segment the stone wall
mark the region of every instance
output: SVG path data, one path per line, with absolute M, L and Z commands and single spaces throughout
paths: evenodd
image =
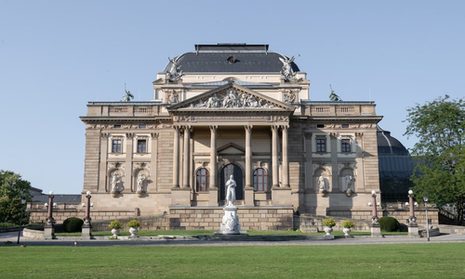
M 239 207 L 238 212 L 239 220 L 242 230 L 274 230 L 293 229 L 293 211 L 292 207 L 269 206 L 271 207 Z M 171 229 L 180 229 L 193 230 L 197 229 L 218 230 L 220 226 L 223 215 L 223 209 L 220 207 L 171 207 L 169 217 L 169 225 Z
M 93 221 L 112 220 L 116 219 L 132 217 L 136 217 L 137 213 L 134 211 L 96 211 L 91 213 L 92 222 Z M 76 209 L 57 209 L 53 211 L 53 216 L 57 224 L 63 223 L 64 220 L 71 217 L 77 217 L 83 219 L 85 216 L 85 211 Z M 31 209 L 29 222 L 32 223 L 44 223 L 47 218 L 47 210 L 41 209 Z

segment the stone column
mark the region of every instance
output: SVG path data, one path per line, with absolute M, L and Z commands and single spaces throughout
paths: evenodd
M 179 188 L 179 135 L 180 137 L 179 127 L 174 127 L 174 136 L 173 155 L 173 188 Z
M 283 187 L 289 188 L 290 187 L 289 182 L 289 172 L 288 151 L 288 127 L 283 125 L 282 130 L 282 181 Z
M 249 205 L 250 206 L 254 205 L 254 194 L 252 182 L 252 149 L 251 144 L 252 128 L 253 127 L 248 125 L 248 126 L 243 127 L 245 128 L 245 194 L 244 201 L 245 205 Z
M 278 174 L 278 151 L 277 138 L 278 128 L 277 126 L 273 126 L 271 127 L 272 131 L 272 187 L 275 188 L 279 187 Z
M 251 171 L 252 167 L 252 159 L 251 144 L 251 140 L 252 126 L 245 126 L 245 178 L 245 187 L 248 188 L 252 188 L 252 175 Z
M 216 176 L 217 178 L 217 160 L 216 155 L 217 157 L 216 150 L 216 132 L 217 126 L 210 126 L 210 177 L 209 186 L 211 190 L 217 189 L 216 180 L 217 182 Z
M 191 127 L 187 126 L 184 129 L 184 142 L 183 140 L 184 145 L 183 152 L 184 150 L 183 165 L 183 188 L 187 188 L 186 189 L 190 188 L 189 177 L 190 170 L 189 165 L 190 167 L 189 161 L 190 155 L 189 157 L 190 151 L 190 128 Z

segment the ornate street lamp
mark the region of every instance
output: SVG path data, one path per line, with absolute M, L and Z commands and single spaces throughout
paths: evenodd
M 91 239 L 92 237 L 92 232 L 91 234 L 92 228 L 90 213 L 90 209 L 93 205 L 91 202 L 91 198 L 92 196 L 90 191 L 87 191 L 85 196 L 87 200 L 86 204 L 84 204 L 82 205 L 86 207 L 85 214 L 84 222 L 82 228 L 82 238 L 85 239 Z
M 48 197 L 48 202 L 43 205 L 48 209 L 46 222 L 44 228 L 44 238 L 47 239 L 54 239 L 55 237 L 54 228 L 55 220 L 53 217 L 53 208 L 57 206 L 53 201 L 54 200 L 54 196 L 52 191 L 50 191 Z
M 371 235 L 372 237 L 376 237 L 381 236 L 380 224 L 379 223 L 378 212 L 377 207 L 378 205 L 376 200 L 377 196 L 376 191 L 372 189 L 371 194 L 372 198 L 372 202 L 369 202 L 368 205 L 372 207 L 371 229 Z
M 413 237 L 418 236 L 418 228 L 417 219 L 415 215 L 414 207 L 419 205 L 417 204 L 419 203 L 415 202 L 414 201 L 414 192 L 411 190 L 408 191 L 409 202 L 406 202 L 405 205 L 410 207 L 409 208 L 409 218 L 407 219 L 408 225 L 408 230 L 409 236 Z
M 426 226 L 426 230 L 427 240 L 429 243 L 430 239 L 430 230 L 429 226 L 428 211 L 428 204 L 427 206 L 428 201 L 428 197 L 424 196 L 423 198 L 425 209 Z

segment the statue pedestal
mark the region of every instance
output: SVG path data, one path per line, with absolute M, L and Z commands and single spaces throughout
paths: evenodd
M 53 225 L 45 225 L 44 228 L 44 239 L 48 240 L 51 239 L 55 239 L 55 233 L 54 233 L 55 231 Z
M 92 226 L 90 225 L 83 225 L 82 230 L 81 238 L 85 240 L 88 240 L 93 239 L 92 234 Z
M 237 207 L 233 205 L 228 205 L 230 206 L 226 206 L 222 209 L 224 210 L 224 214 L 220 228 L 219 234 L 229 235 L 233 235 L 240 234 L 240 228 L 239 219 L 237 213 Z
M 277 187 L 272 189 L 272 194 L 273 198 L 272 201 L 273 205 L 288 206 L 292 205 L 292 201 L 291 188 L 287 187 Z
M 418 237 L 420 236 L 419 233 L 418 225 L 416 224 L 409 224 L 408 227 L 408 235 L 411 237 Z
M 254 206 L 254 193 L 255 195 L 253 188 L 249 187 L 246 187 L 245 189 L 244 204 L 248 206 Z
M 370 229 L 371 231 L 371 237 L 382 237 L 381 231 L 379 223 L 374 223 L 376 224 L 372 224 Z

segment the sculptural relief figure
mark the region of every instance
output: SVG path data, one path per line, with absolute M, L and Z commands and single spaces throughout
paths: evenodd
M 110 181 L 111 187 L 111 192 L 114 193 L 120 193 L 124 190 L 124 186 L 123 188 L 121 177 L 117 171 L 114 171 L 111 175 L 111 183 Z
M 219 100 L 216 95 L 214 95 L 209 97 L 206 105 L 207 108 L 215 108 L 219 107 Z
M 139 173 L 137 179 L 137 193 L 145 193 L 145 185 L 146 177 L 143 173 Z
M 329 190 L 326 179 L 325 178 L 323 175 L 320 175 L 317 180 L 317 182 L 318 188 L 320 193 L 325 193 Z
M 237 185 L 234 179 L 234 175 L 230 175 L 230 177 L 228 181 L 226 183 L 226 198 L 225 198 L 227 203 L 226 206 L 234 206 L 233 203 L 235 202 L 236 198 L 235 189 Z
M 342 192 L 343 190 L 346 194 L 348 196 L 352 195 L 353 191 L 354 193 L 354 187 L 353 189 L 354 183 L 354 179 L 352 175 L 347 175 L 342 177 Z

